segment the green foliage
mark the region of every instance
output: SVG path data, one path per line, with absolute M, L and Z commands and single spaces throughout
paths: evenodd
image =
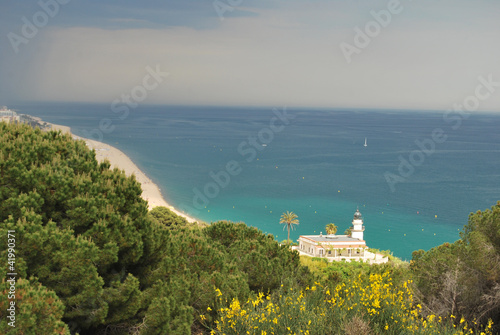
M 361 274 L 380 274 L 385 273 L 389 274 L 396 285 L 401 285 L 408 280 L 411 279 L 411 274 L 406 263 L 402 264 L 398 264 L 390 262 L 383 264 L 375 264 L 371 265 L 362 261 L 340 262 L 330 262 L 324 258 L 313 258 L 306 256 L 301 256 L 301 264 L 308 267 L 319 281 L 330 286 L 348 282 L 350 278 L 355 277 Z
M 469 216 L 469 221 L 461 235 L 462 239 L 452 244 L 447 243 L 425 252 L 421 250 L 414 252 L 411 267 L 417 287 L 420 292 L 422 301 L 430 312 L 441 315 L 450 313 L 456 315 L 465 317 L 468 321 L 477 321 L 484 324 L 491 318 L 496 325 L 500 322 L 500 202 L 489 210 L 479 211 Z
M 64 311 L 64 305 L 53 291 L 47 289 L 35 280 L 18 279 L 15 283 L 15 299 L 9 299 L 9 292 L 10 284 L 3 278 L 0 287 L 0 333 L 5 335 L 30 334 L 39 334 L 41 329 L 47 334 L 59 334 L 70 335 L 69 329 L 65 323 L 61 321 Z M 6 318 L 11 314 L 7 311 L 11 301 L 15 302 L 15 324 L 15 328 L 7 324 L 13 320 Z
M 300 288 L 284 286 L 268 296 L 262 293 L 244 302 L 233 298 L 228 307 L 218 309 L 221 314 L 212 333 L 229 335 L 250 334 L 345 334 L 349 335 L 360 334 L 364 335 L 375 334 L 449 334 L 480 333 L 470 331 L 470 325 L 460 320 L 456 329 L 451 321 L 455 317 L 440 318 L 433 315 L 423 316 L 421 306 L 414 303 L 410 281 L 406 281 L 399 285 L 395 282 L 388 271 L 375 274 L 360 273 L 356 276 L 350 276 L 346 282 L 331 286 L 325 286 L 320 283 Z M 482 334 L 491 334 L 490 326 L 484 326 Z
M 86 326 L 96 325 L 105 320 L 107 305 L 102 299 L 104 282 L 93 263 L 99 261 L 99 250 L 89 239 L 81 236 L 75 237 L 72 231 L 64 228 L 60 229 L 54 222 L 50 221 L 44 226 L 41 215 L 34 213 L 32 209 L 28 210 L 24 207 L 20 210 L 21 214 L 16 223 L 12 216 L 4 221 L 4 227 L 0 231 L 3 237 L 7 235 L 6 230 L 16 230 L 16 263 L 23 264 L 18 267 L 18 271 L 25 279 L 33 276 L 39 279 L 42 284 L 57 293 L 58 297 L 63 301 L 66 307 L 65 319 L 77 320 Z
M 133 332 L 140 334 L 188 334 L 201 314 L 218 299 L 215 288 L 222 290 L 224 299 L 247 299 L 251 291 L 270 291 L 278 287 L 283 279 L 298 276 L 297 282 L 309 280 L 307 269 L 300 266 L 297 253 L 284 246 L 280 246 L 272 237 L 246 225 L 222 222 L 206 227 L 190 224 L 166 208 L 157 208 L 148 213 L 147 204 L 140 196 L 141 187 L 134 177 L 128 177 L 119 169 L 110 170 L 109 162 L 97 163 L 94 152 L 89 150 L 83 141 L 75 141 L 69 136 L 54 132 L 45 132 L 25 126 L 0 123 L 0 234 L 5 237 L 8 229 L 16 231 L 16 269 L 21 283 L 29 278 L 36 278 L 45 290 L 55 297 L 59 309 L 46 308 L 55 317 L 46 321 L 67 330 L 61 320 L 67 323 L 72 332 L 84 334 L 125 334 Z M 0 248 L 3 270 L 7 251 L 3 242 Z M 20 322 L 19 331 L 29 332 L 29 324 Z M 209 318 L 216 318 L 215 312 Z
M 406 266 L 408 265 L 408 263 L 397 257 L 393 255 L 392 251 L 388 250 L 383 250 L 372 248 L 368 248 L 368 251 L 373 253 L 377 253 L 382 255 L 388 258 L 389 262 L 391 262 L 395 264 Z
M 299 244 L 299 243 L 295 241 L 296 242 L 289 240 L 283 240 L 280 242 L 278 242 L 282 245 L 286 245 L 290 247 L 293 246 L 298 246 Z
M 299 223 L 298 216 L 293 212 L 286 211 L 288 212 L 284 213 L 283 213 L 280 219 L 280 224 L 285 224 L 284 228 L 287 228 L 288 234 L 287 241 L 291 240 L 290 239 L 290 230 L 293 230 L 295 225 L 299 225 Z
M 180 278 L 172 278 L 172 280 L 164 281 L 159 280 L 146 292 L 147 310 L 144 314 L 144 321 L 136 327 L 140 334 L 149 335 L 178 334 L 191 334 L 190 330 L 194 319 L 193 314 L 193 308 L 189 306 L 189 302 L 190 292 Z
M 302 265 L 306 266 L 314 273 L 318 272 L 318 268 L 323 268 L 328 266 L 329 262 L 326 258 L 314 257 L 300 255 L 300 261 Z
M 310 278 L 307 269 L 300 265 L 299 254 L 295 251 L 291 251 L 287 245 L 280 245 L 275 241 L 273 236 L 264 234 L 256 228 L 249 227 L 242 223 L 232 223 L 222 221 L 205 228 L 204 232 L 209 239 L 219 244 L 219 249 L 226 251 L 237 268 L 246 274 L 249 287 L 252 290 L 269 291 L 278 288 L 283 279 L 289 277 L 296 276 L 297 280 L 307 282 Z
M 0 128 L 0 219 L 2 236 L 6 236 L 6 230 L 16 230 L 16 267 L 21 278 L 35 277 L 48 289 L 55 292 L 65 306 L 63 319 L 83 333 L 92 332 L 102 326 L 115 324 L 133 326 L 138 311 L 147 307 L 141 304 L 141 292 L 137 269 L 144 260 L 149 258 L 148 249 L 153 242 L 151 237 L 152 225 L 147 215 L 146 202 L 140 198 L 141 186 L 133 177 L 126 177 L 123 171 L 110 169 L 109 162 L 97 163 L 94 152 L 88 149 L 83 141 L 75 141 L 69 136 L 54 132 L 47 133 L 21 125 L 8 125 L 1 123 Z M 2 243 L 0 254 L 5 255 Z
M 149 217 L 159 223 L 167 227 L 172 227 L 172 228 L 184 226 L 192 226 L 197 224 L 191 224 L 184 218 L 177 215 L 169 209 L 165 207 L 160 206 L 152 209 L 149 213 Z
M 330 224 L 326 225 L 325 230 L 326 228 L 326 233 L 329 234 L 336 234 L 338 227 L 333 223 L 328 223 Z

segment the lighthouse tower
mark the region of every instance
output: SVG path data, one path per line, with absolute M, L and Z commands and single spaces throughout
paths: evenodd
M 358 208 L 354 215 L 354 217 L 352 223 L 351 234 L 352 238 L 356 238 L 360 240 L 363 240 L 363 233 L 365 228 L 363 225 L 363 219 L 361 214 Z

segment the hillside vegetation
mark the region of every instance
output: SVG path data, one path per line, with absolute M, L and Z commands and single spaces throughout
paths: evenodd
M 472 214 L 460 241 L 429 250 L 415 252 L 410 265 L 397 262 L 374 266 L 357 263 L 325 263 L 321 260 L 301 260 L 298 254 L 257 229 L 244 224 L 223 221 L 205 225 L 191 224 L 164 208 L 156 208 L 149 212 L 138 182 L 117 169 L 110 169 L 109 162 L 99 163 L 83 142 L 57 132 L 45 132 L 25 126 L 0 123 L 0 262 L 3 272 L 0 290 L 0 334 L 315 334 L 429 334 L 492 333 L 500 320 L 500 203 L 489 210 Z M 16 309 L 16 328 L 10 327 L 7 309 L 12 300 L 8 295 L 11 285 L 6 281 L 9 270 L 7 241 L 8 231 L 15 231 Z

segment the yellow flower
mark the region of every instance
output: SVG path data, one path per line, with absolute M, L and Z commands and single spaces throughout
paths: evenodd
M 207 311 L 211 311 L 213 310 L 209 307 L 207 307 Z

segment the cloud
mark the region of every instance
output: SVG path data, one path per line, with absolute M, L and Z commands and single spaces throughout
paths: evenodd
M 139 84 L 145 73 L 145 67 L 158 65 L 170 74 L 166 81 L 148 97 L 148 103 L 232 105 L 267 105 L 446 109 L 473 93 L 478 76 L 492 74 L 500 81 L 498 65 L 500 25 L 485 5 L 460 8 L 438 5 L 431 8 L 412 3 L 371 41 L 361 53 L 353 55 L 353 62 L 348 65 L 339 47 L 340 42 L 353 43 L 355 25 L 361 28 L 372 18 L 369 11 L 386 9 L 386 2 L 371 3 L 333 2 L 273 2 L 274 6 L 255 8 L 246 0 L 239 10 L 255 13 L 253 16 L 228 16 L 221 22 L 213 11 L 210 15 L 214 23 L 203 28 L 188 24 L 176 26 L 143 26 L 143 20 L 152 20 L 150 14 L 128 15 L 135 12 L 130 8 L 121 9 L 120 15 L 106 18 L 111 23 L 130 27 L 112 29 L 108 26 L 48 27 L 40 37 L 33 57 L 24 56 L 23 63 L 11 58 L 9 67 L 19 72 L 19 81 L 29 80 L 33 84 L 18 94 L 21 99 L 109 102 Z M 500 110 L 500 92 L 483 104 L 482 109 Z M 27 61 L 30 65 L 29 73 L 22 69 Z M 470 25 L 464 26 L 460 20 L 466 20 Z

